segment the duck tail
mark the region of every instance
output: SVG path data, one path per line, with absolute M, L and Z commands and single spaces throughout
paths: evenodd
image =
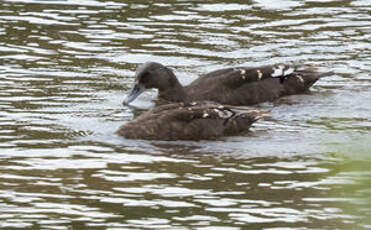
M 232 108 L 228 108 L 235 113 L 232 117 L 227 120 L 225 124 L 226 128 L 225 130 L 225 134 L 232 135 L 243 131 L 247 131 L 254 122 L 264 117 L 268 116 L 269 112 L 268 111 L 258 110 L 253 110 L 247 107 L 237 107 L 237 106 Z
M 279 65 L 275 65 L 271 66 L 271 77 L 280 79 L 279 80 L 281 84 L 282 83 L 287 79 L 291 77 L 296 77 L 301 81 L 303 82 L 309 87 L 314 84 L 317 80 L 323 77 L 330 76 L 334 74 L 335 73 L 331 71 L 329 72 L 322 72 L 318 70 L 320 69 L 316 67 L 295 65 L 285 64 L 277 64 Z
M 235 116 L 241 116 L 239 117 L 249 118 L 254 121 L 258 120 L 269 115 L 269 111 L 261 110 L 251 109 L 247 107 L 239 106 L 241 107 L 237 106 L 230 109 L 235 112 Z
M 313 67 L 309 67 L 311 68 L 298 69 L 294 72 L 294 76 L 300 78 L 302 78 L 306 87 L 308 88 L 310 87 L 317 81 L 321 78 L 324 77 L 332 76 L 334 73 L 333 71 L 323 72 L 318 71 L 318 68 Z

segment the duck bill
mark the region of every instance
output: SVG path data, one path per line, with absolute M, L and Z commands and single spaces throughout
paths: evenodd
M 123 103 L 124 105 L 128 105 L 129 103 L 133 101 L 141 94 L 145 91 L 145 87 L 138 83 L 136 83 L 128 96 L 124 99 Z

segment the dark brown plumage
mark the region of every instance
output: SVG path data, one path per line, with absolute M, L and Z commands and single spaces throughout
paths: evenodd
M 309 89 L 319 78 L 332 74 L 331 72 L 325 73 L 319 73 L 313 68 L 299 68 L 287 65 L 272 65 L 252 68 L 246 67 L 240 67 L 223 69 L 211 72 L 197 79 L 189 85 L 184 87 L 180 84 L 175 75 L 170 69 L 158 63 L 152 62 L 147 62 L 139 67 L 136 72 L 136 78 L 134 87 L 123 103 L 128 104 L 147 89 L 154 88 L 159 89 L 159 97 L 168 101 L 175 102 L 186 102 L 207 100 L 232 105 L 250 105 L 262 102 L 273 100 L 283 96 L 302 93 Z
M 144 113 L 135 119 L 126 123 L 118 129 L 117 134 L 126 138 L 133 139 L 162 140 L 190 140 L 213 139 L 223 136 L 234 135 L 242 132 L 248 130 L 251 124 L 266 114 L 266 112 L 255 110 L 251 110 L 246 107 L 230 106 L 226 106 L 210 102 L 195 102 L 191 103 L 175 103 L 159 106 Z

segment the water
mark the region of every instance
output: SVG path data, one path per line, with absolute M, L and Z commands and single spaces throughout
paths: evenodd
M 371 207 L 370 198 L 371 88 L 371 25 L 370 16 L 371 4 L 369 0 L 340 1 L 275 1 L 257 0 L 246 3 L 238 1 L 150 1 L 4 0 L 0 2 L 0 228 L 5 229 L 277 229 L 371 229 Z M 254 106 L 271 111 L 271 118 L 256 123 L 249 133 L 241 136 L 223 138 L 217 141 L 177 142 L 126 140 L 116 136 L 113 132 L 122 124 L 155 104 L 155 92 L 148 92 L 136 100 L 133 107 L 123 107 L 121 103 L 131 86 L 136 65 L 153 59 L 173 68 L 183 84 L 188 84 L 200 74 L 220 68 L 243 65 L 252 66 L 287 62 L 313 64 L 327 71 L 334 71 L 335 75 L 319 81 L 308 94 L 287 97 L 271 103 Z

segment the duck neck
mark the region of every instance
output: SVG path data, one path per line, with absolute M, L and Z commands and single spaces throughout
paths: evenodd
M 159 89 L 159 97 L 165 100 L 173 102 L 182 102 L 186 101 L 187 97 L 187 95 L 185 89 L 179 82 L 174 73 L 170 70 L 172 76 L 171 78 L 170 87 Z

